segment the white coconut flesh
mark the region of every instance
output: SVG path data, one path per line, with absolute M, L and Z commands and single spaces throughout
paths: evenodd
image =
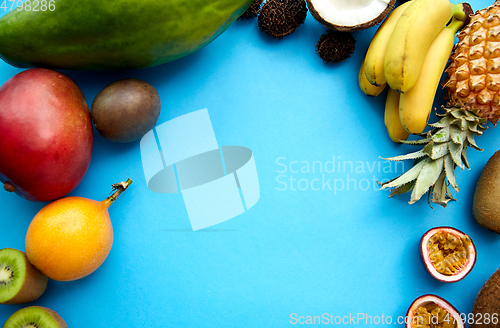
M 392 0 L 308 0 L 308 4 L 314 8 L 309 8 L 314 17 L 325 25 L 330 24 L 336 27 L 343 27 L 347 28 L 357 27 L 364 28 L 363 25 L 371 26 L 381 21 L 392 8 L 394 1 Z M 317 16 L 321 17 L 319 20 Z
M 420 297 L 415 300 L 410 307 L 407 314 L 407 323 L 406 327 L 418 327 L 418 319 L 414 318 L 415 315 L 418 309 L 422 307 L 430 309 L 436 306 L 436 305 L 447 312 L 449 316 L 445 318 L 447 322 L 451 323 L 455 322 L 455 327 L 460 328 L 466 327 L 465 326 L 459 313 L 452 305 L 445 300 L 438 296 L 429 294 Z M 434 321 L 433 322 L 437 321 L 437 317 L 433 318 L 429 318 Z
M 463 247 L 466 252 L 466 259 L 455 257 L 460 259 L 460 264 L 455 263 L 455 270 L 457 271 L 450 274 L 444 274 L 437 271 L 435 257 L 434 262 L 429 248 L 429 242 L 432 236 L 433 236 L 437 233 L 445 233 L 450 234 L 462 240 L 467 236 L 462 232 L 453 228 L 443 227 L 431 229 L 422 237 L 421 246 L 421 253 L 426 267 L 431 274 L 433 276 L 437 279 L 444 282 L 455 282 L 464 278 L 472 269 L 475 264 L 476 256 L 476 251 L 471 239 L 467 237 L 470 242 L 470 244 L 463 243 Z

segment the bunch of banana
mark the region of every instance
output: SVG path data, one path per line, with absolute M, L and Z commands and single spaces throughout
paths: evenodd
M 455 5 L 447 0 L 412 0 L 402 4 L 390 13 L 375 34 L 368 49 L 359 73 L 358 79 L 360 88 L 364 93 L 370 96 L 377 96 L 389 85 L 386 103 L 384 121 L 390 137 L 395 143 L 408 138 L 410 134 L 422 133 L 427 124 L 431 112 L 434 99 L 440 80 L 454 45 L 456 32 L 462 27 L 472 12 L 470 5 L 463 3 Z

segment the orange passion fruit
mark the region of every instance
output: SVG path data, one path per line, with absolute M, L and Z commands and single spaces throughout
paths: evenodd
M 68 281 L 82 278 L 94 272 L 106 259 L 111 249 L 113 241 L 113 229 L 108 210 L 109 207 L 124 190 L 131 184 L 132 180 L 128 179 L 127 181 L 112 185 L 117 190 L 103 201 L 97 201 L 81 197 L 68 197 L 57 200 L 43 207 L 35 216 L 28 229 L 26 237 L 26 254 L 32 264 L 51 279 L 62 281 Z

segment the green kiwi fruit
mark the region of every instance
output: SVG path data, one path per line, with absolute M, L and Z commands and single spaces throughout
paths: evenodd
M 477 295 L 472 312 L 474 321 L 470 326 L 473 328 L 494 328 L 499 327 L 498 322 L 500 314 L 500 287 L 499 289 L 500 281 L 500 269 L 498 269 L 486 282 Z
M 498 201 L 500 197 L 500 151 L 498 151 L 494 154 L 493 154 L 486 164 L 481 174 L 477 184 L 473 199 L 473 207 L 472 211 L 475 219 L 480 225 L 490 230 L 500 234 L 500 202 Z
M 108 85 L 100 91 L 94 99 L 91 108 L 91 115 L 94 125 L 101 136 L 110 141 L 123 143 L 132 142 L 138 140 L 154 127 L 159 117 L 161 108 L 160 98 L 156 89 L 150 84 L 142 80 L 131 78 L 116 81 Z
M 29 261 L 25 253 L 15 249 L 5 248 L 0 250 L 0 304 L 19 304 L 33 301 L 42 295 L 46 288 L 47 284 L 48 278 L 33 266 Z
M 64 320 L 54 311 L 50 309 L 44 307 L 34 306 L 30 306 L 17 311 L 8 318 L 3 327 L 4 328 L 34 327 L 39 328 L 66 328 L 68 327 Z

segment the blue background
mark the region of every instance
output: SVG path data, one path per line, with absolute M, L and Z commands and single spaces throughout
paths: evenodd
M 376 27 L 353 33 L 357 41 L 354 56 L 339 64 L 325 64 L 315 53 L 315 44 L 325 29 L 309 15 L 304 25 L 282 40 L 274 40 L 259 31 L 256 20 L 235 22 L 226 32 L 202 50 L 185 58 L 151 69 L 111 72 L 84 72 L 64 71 L 82 88 L 89 106 L 100 89 L 117 79 L 133 77 L 149 81 L 159 92 L 163 106 L 158 124 L 202 108 L 208 108 L 219 145 L 245 146 L 253 151 L 259 175 L 261 198 L 255 206 L 240 216 L 208 229 L 192 232 L 181 194 L 156 194 L 148 190 L 142 169 L 139 143 L 117 144 L 106 141 L 95 131 L 93 159 L 84 181 L 70 194 L 100 200 L 108 196 L 111 184 L 131 177 L 135 182 L 110 209 L 115 235 L 112 251 L 103 265 L 90 276 L 73 282 L 50 281 L 44 295 L 30 305 L 46 306 L 58 312 L 71 327 L 134 327 L 160 325 L 167 327 L 293 327 L 292 313 L 302 316 L 356 316 L 360 313 L 374 317 L 391 316 L 393 321 L 402 316 L 415 298 L 426 293 L 434 293 L 447 299 L 462 313 L 470 312 L 479 289 L 499 265 L 500 236 L 477 225 L 471 213 L 473 192 L 483 166 L 494 152 L 500 149 L 500 133 L 491 126 L 477 142 L 485 151 L 469 151 L 470 171 L 457 169 L 458 199 L 446 208 L 428 206 L 425 197 L 415 205 L 408 205 L 409 195 L 388 199 L 389 192 L 374 188 L 373 180 L 389 179 L 402 172 L 401 166 L 388 166 L 382 158 L 405 153 L 415 148 L 395 144 L 388 138 L 383 119 L 385 92 L 376 98 L 368 98 L 358 89 L 357 78 L 360 65 Z M 421 263 L 418 249 L 420 236 L 431 227 L 449 225 L 469 233 L 476 245 L 478 254 L 476 266 L 463 281 L 452 284 L 442 283 L 431 277 Z M 24 250 L 25 235 L 31 219 L 45 204 L 29 202 L 13 194 L 0 191 L 1 225 L 0 248 L 10 247 Z M 342 163 L 352 163 L 355 169 L 325 175 L 332 189 L 313 190 L 302 182 L 302 191 L 288 183 L 285 191 L 280 175 L 309 181 L 322 177 L 316 166 L 316 173 L 291 173 L 302 166 L 299 162 L 330 161 L 335 158 Z M 0 67 L 0 79 L 2 83 L 21 70 L 2 63 Z M 0 307 L 0 324 L 25 305 L 9 306 Z M 334 192 L 334 179 L 346 183 L 350 180 L 350 188 Z M 470 1 L 475 10 L 489 5 L 492 1 Z M 435 105 L 442 105 L 440 90 Z

